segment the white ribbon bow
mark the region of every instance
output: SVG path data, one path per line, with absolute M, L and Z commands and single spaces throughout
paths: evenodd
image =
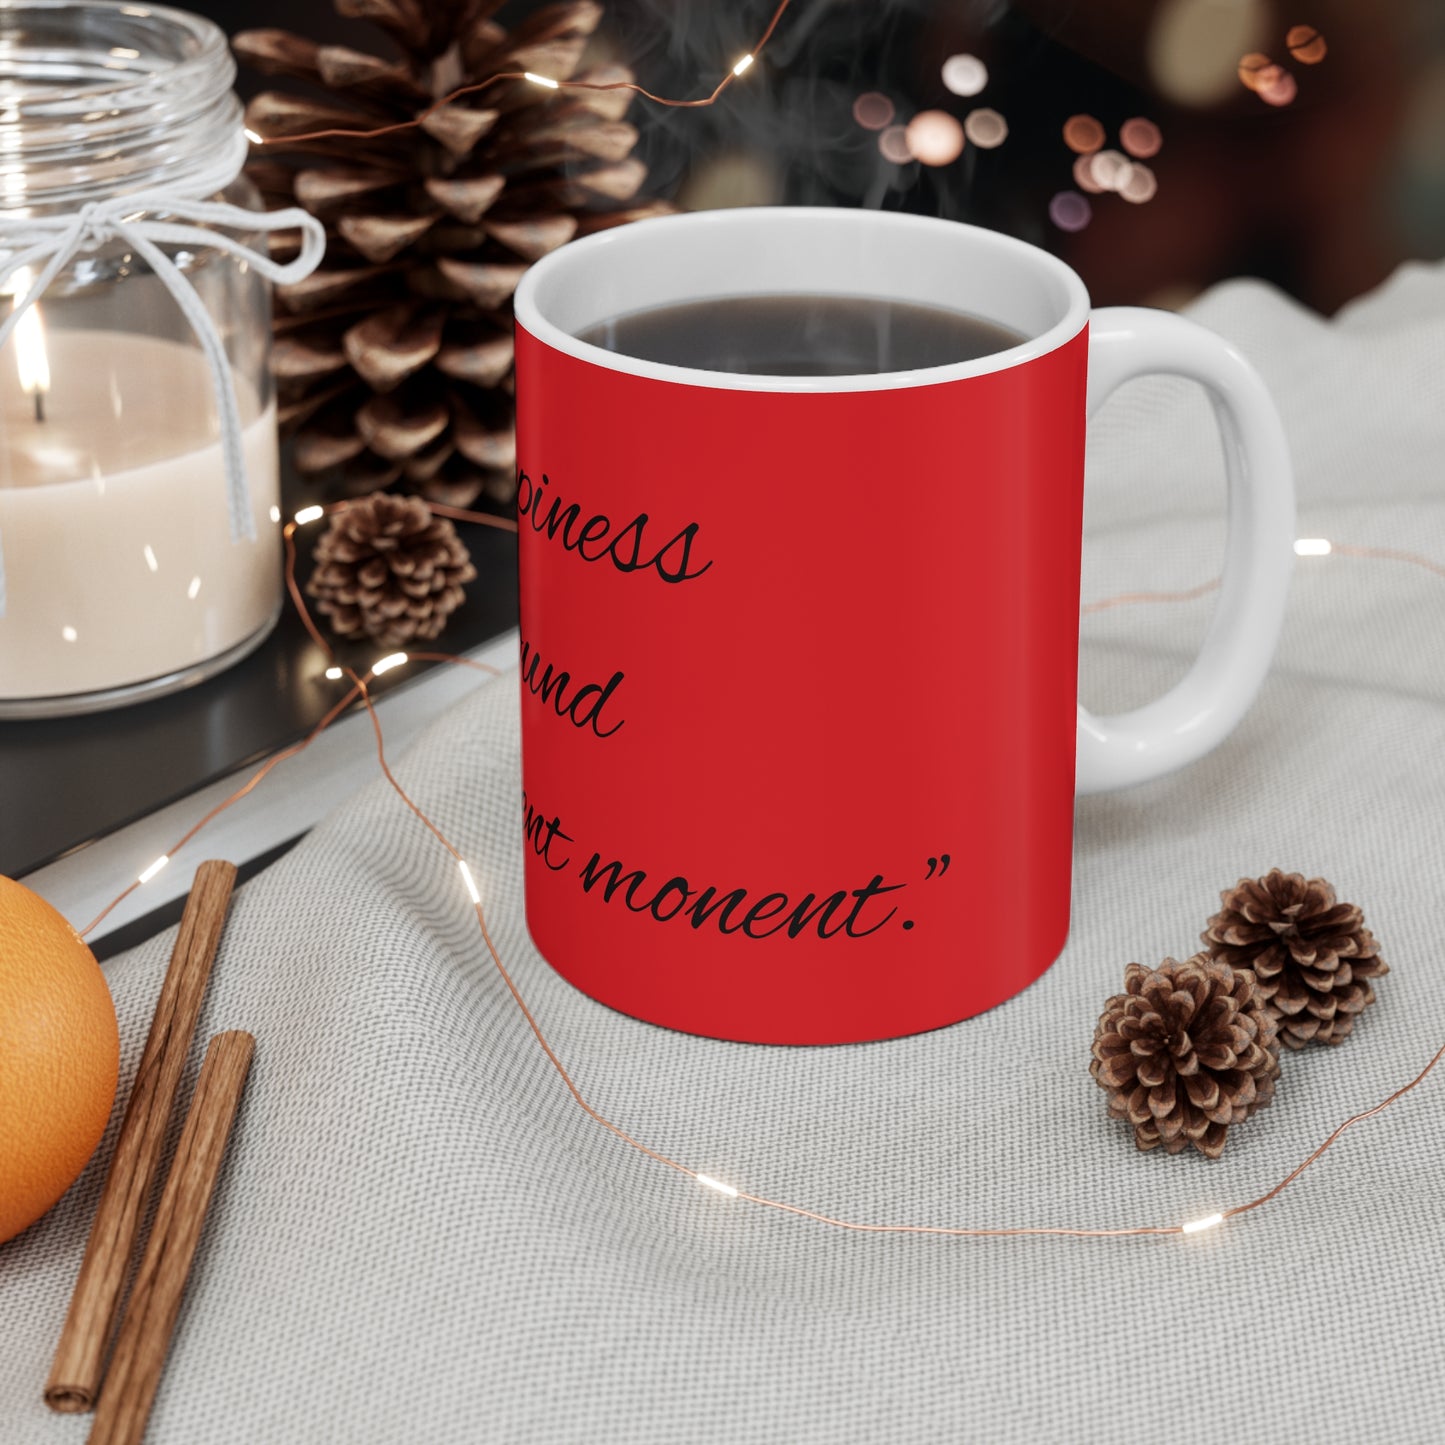
M 0 264 L 0 290 L 22 268 L 40 265 L 39 275 L 0 326 L 0 351 L 23 316 L 75 256 L 119 238 L 145 260 L 170 293 L 193 330 L 208 361 L 215 384 L 232 541 L 255 540 L 256 532 L 242 446 L 242 427 L 235 385 L 221 336 L 194 286 L 161 245 L 216 249 L 238 258 L 274 284 L 293 284 L 312 273 L 325 253 L 325 231 L 319 220 L 297 207 L 258 213 L 225 203 L 195 200 L 159 191 L 116 196 L 84 205 L 74 214 L 52 217 L 17 217 L 0 214 L 0 249 L 8 253 Z M 303 233 L 300 253 L 285 265 L 223 233 L 218 227 L 245 232 L 298 229 Z M 0 547 L 0 619 L 5 615 L 6 596 L 3 551 Z M 146 219 L 149 214 L 166 214 L 167 220 Z

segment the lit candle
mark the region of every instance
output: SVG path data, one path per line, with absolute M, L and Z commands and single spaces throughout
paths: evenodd
M 0 704 L 99 692 L 170 676 L 261 639 L 276 617 L 279 594 L 278 467 L 274 402 L 262 407 L 245 378 L 237 377 L 244 455 L 257 541 L 232 541 L 228 523 L 225 472 L 217 428 L 214 381 L 200 350 L 173 341 L 122 332 L 45 330 L 38 305 L 27 310 L 12 338 L 16 364 L 0 368 L 0 536 L 7 571 L 8 607 L 0 622 Z
M 296 285 L 313 272 L 325 252 L 325 228 L 299 206 L 268 211 L 242 173 L 249 150 L 230 47 L 216 24 L 181 10 L 91 0 L 0 0 L 7 17 L 0 92 L 0 299 L 0 333 L 0 574 L 0 718 L 98 710 L 198 682 L 240 658 L 266 636 L 282 605 L 276 417 L 269 368 L 272 287 Z M 278 261 L 266 240 L 273 231 L 298 235 Z M 56 101 L 56 55 L 66 56 L 68 90 Z

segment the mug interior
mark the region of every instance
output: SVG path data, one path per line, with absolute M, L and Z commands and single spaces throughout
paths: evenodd
M 620 226 L 564 246 L 530 267 L 516 293 L 515 310 L 519 325 L 553 348 L 616 370 L 731 389 L 810 390 L 880 389 L 948 380 L 1003 369 L 1051 351 L 1076 335 L 1088 319 L 1088 297 L 1082 282 L 1062 261 L 1019 240 L 960 223 L 903 214 L 830 208 L 758 207 L 667 216 Z M 786 294 L 869 297 L 950 309 L 997 323 L 1026 338 L 1016 346 L 968 361 L 918 370 L 843 376 L 770 376 L 703 370 L 648 361 L 579 341 L 577 333 L 628 313 L 709 299 Z

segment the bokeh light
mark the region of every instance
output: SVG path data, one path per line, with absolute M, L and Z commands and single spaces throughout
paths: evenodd
M 1136 162 L 1129 166 L 1129 174 L 1118 187 L 1119 194 L 1127 201 L 1136 204 L 1146 203 L 1154 197 L 1158 188 L 1156 176 L 1150 167 L 1140 162 Z
M 972 111 L 966 116 L 963 125 L 965 135 L 969 143 L 982 149 L 992 149 L 1002 145 L 1008 135 L 1008 126 L 1004 117 L 992 108 L 982 107 Z
M 877 92 L 868 92 L 858 96 L 853 103 L 852 112 L 855 122 L 864 129 L 875 131 L 881 131 L 891 123 L 895 114 L 895 106 L 891 99 L 885 95 Z
M 885 158 L 897 164 L 903 164 L 912 160 L 913 156 L 909 146 L 905 127 L 897 125 L 890 125 L 879 134 L 878 143 L 879 149 Z
M 1260 52 L 1250 52 L 1240 58 L 1237 70 L 1238 79 L 1245 87 L 1251 90 L 1257 89 L 1260 76 L 1269 70 L 1277 68 L 1268 55 Z
M 1049 206 L 1050 219 L 1056 227 L 1067 232 L 1078 232 L 1085 228 L 1092 218 L 1092 208 L 1087 198 L 1076 191 L 1068 190 L 1057 193 L 1051 200 Z
M 1268 75 L 1261 77 L 1256 87 L 1256 93 L 1268 104 L 1278 107 L 1288 106 L 1297 96 L 1297 83 L 1293 75 L 1282 67 L 1276 66 L 1270 68 Z
M 1078 114 L 1070 117 L 1064 124 L 1063 135 L 1066 145 L 1077 154 L 1086 155 L 1098 150 L 1103 144 L 1106 137 L 1104 128 L 1100 122 L 1092 116 L 1085 114 Z
M 1314 26 L 1302 24 L 1291 27 L 1286 36 L 1286 43 L 1294 59 L 1303 64 L 1316 64 L 1323 60 L 1328 52 L 1324 38 Z
M 1147 68 L 1160 92 L 1174 103 L 1205 108 L 1226 98 L 1235 85 L 1240 56 L 1258 48 L 1272 28 L 1271 7 L 1262 0 L 1160 0 L 1153 12 L 1146 47 Z
M 905 137 L 907 148 L 911 155 L 923 164 L 935 167 L 948 165 L 959 157 L 964 147 L 965 135 L 963 127 L 955 117 L 947 112 L 935 109 L 923 111 L 914 116 L 905 129 Z
M 1273 62 L 1269 62 L 1254 71 L 1248 87 L 1258 93 L 1263 89 L 1267 89 L 1277 84 L 1285 73 L 1283 67 Z
M 984 63 L 975 56 L 968 54 L 957 54 L 947 58 L 942 67 L 942 80 L 945 87 L 953 94 L 968 97 L 978 95 L 988 83 L 988 72 Z
M 1092 173 L 1093 155 L 1079 155 L 1075 160 L 1073 167 L 1073 176 L 1076 186 L 1082 191 L 1097 195 L 1105 189 L 1094 181 Z
M 1090 158 L 1090 175 L 1097 186 L 1103 191 L 1119 191 L 1127 183 L 1133 167 L 1127 158 L 1118 150 L 1106 149 L 1098 152 Z
M 1155 156 L 1162 147 L 1162 136 L 1158 126 L 1150 120 L 1140 117 L 1125 120 L 1120 129 L 1120 140 L 1123 150 L 1134 158 L 1145 159 Z

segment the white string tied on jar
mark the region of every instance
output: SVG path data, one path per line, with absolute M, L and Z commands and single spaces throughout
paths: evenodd
M 0 326 L 1 351 L 23 317 L 74 258 L 120 239 L 145 261 L 170 294 L 193 331 L 208 362 L 214 384 L 232 542 L 257 539 L 242 444 L 242 423 L 234 378 L 218 328 L 193 284 L 162 246 L 218 250 L 238 259 L 275 285 L 293 284 L 313 273 L 325 253 L 325 229 L 315 217 L 297 207 L 262 212 L 158 188 L 90 201 L 68 215 L 22 216 L 0 214 L 0 293 L 15 274 L 39 266 L 37 275 Z M 299 254 L 284 264 L 226 233 L 266 233 L 299 229 L 302 238 Z M 239 158 L 233 157 L 211 175 L 191 178 L 184 190 L 209 196 L 225 188 L 239 172 Z M 6 597 L 3 541 L 0 537 L 0 618 L 5 617 Z

